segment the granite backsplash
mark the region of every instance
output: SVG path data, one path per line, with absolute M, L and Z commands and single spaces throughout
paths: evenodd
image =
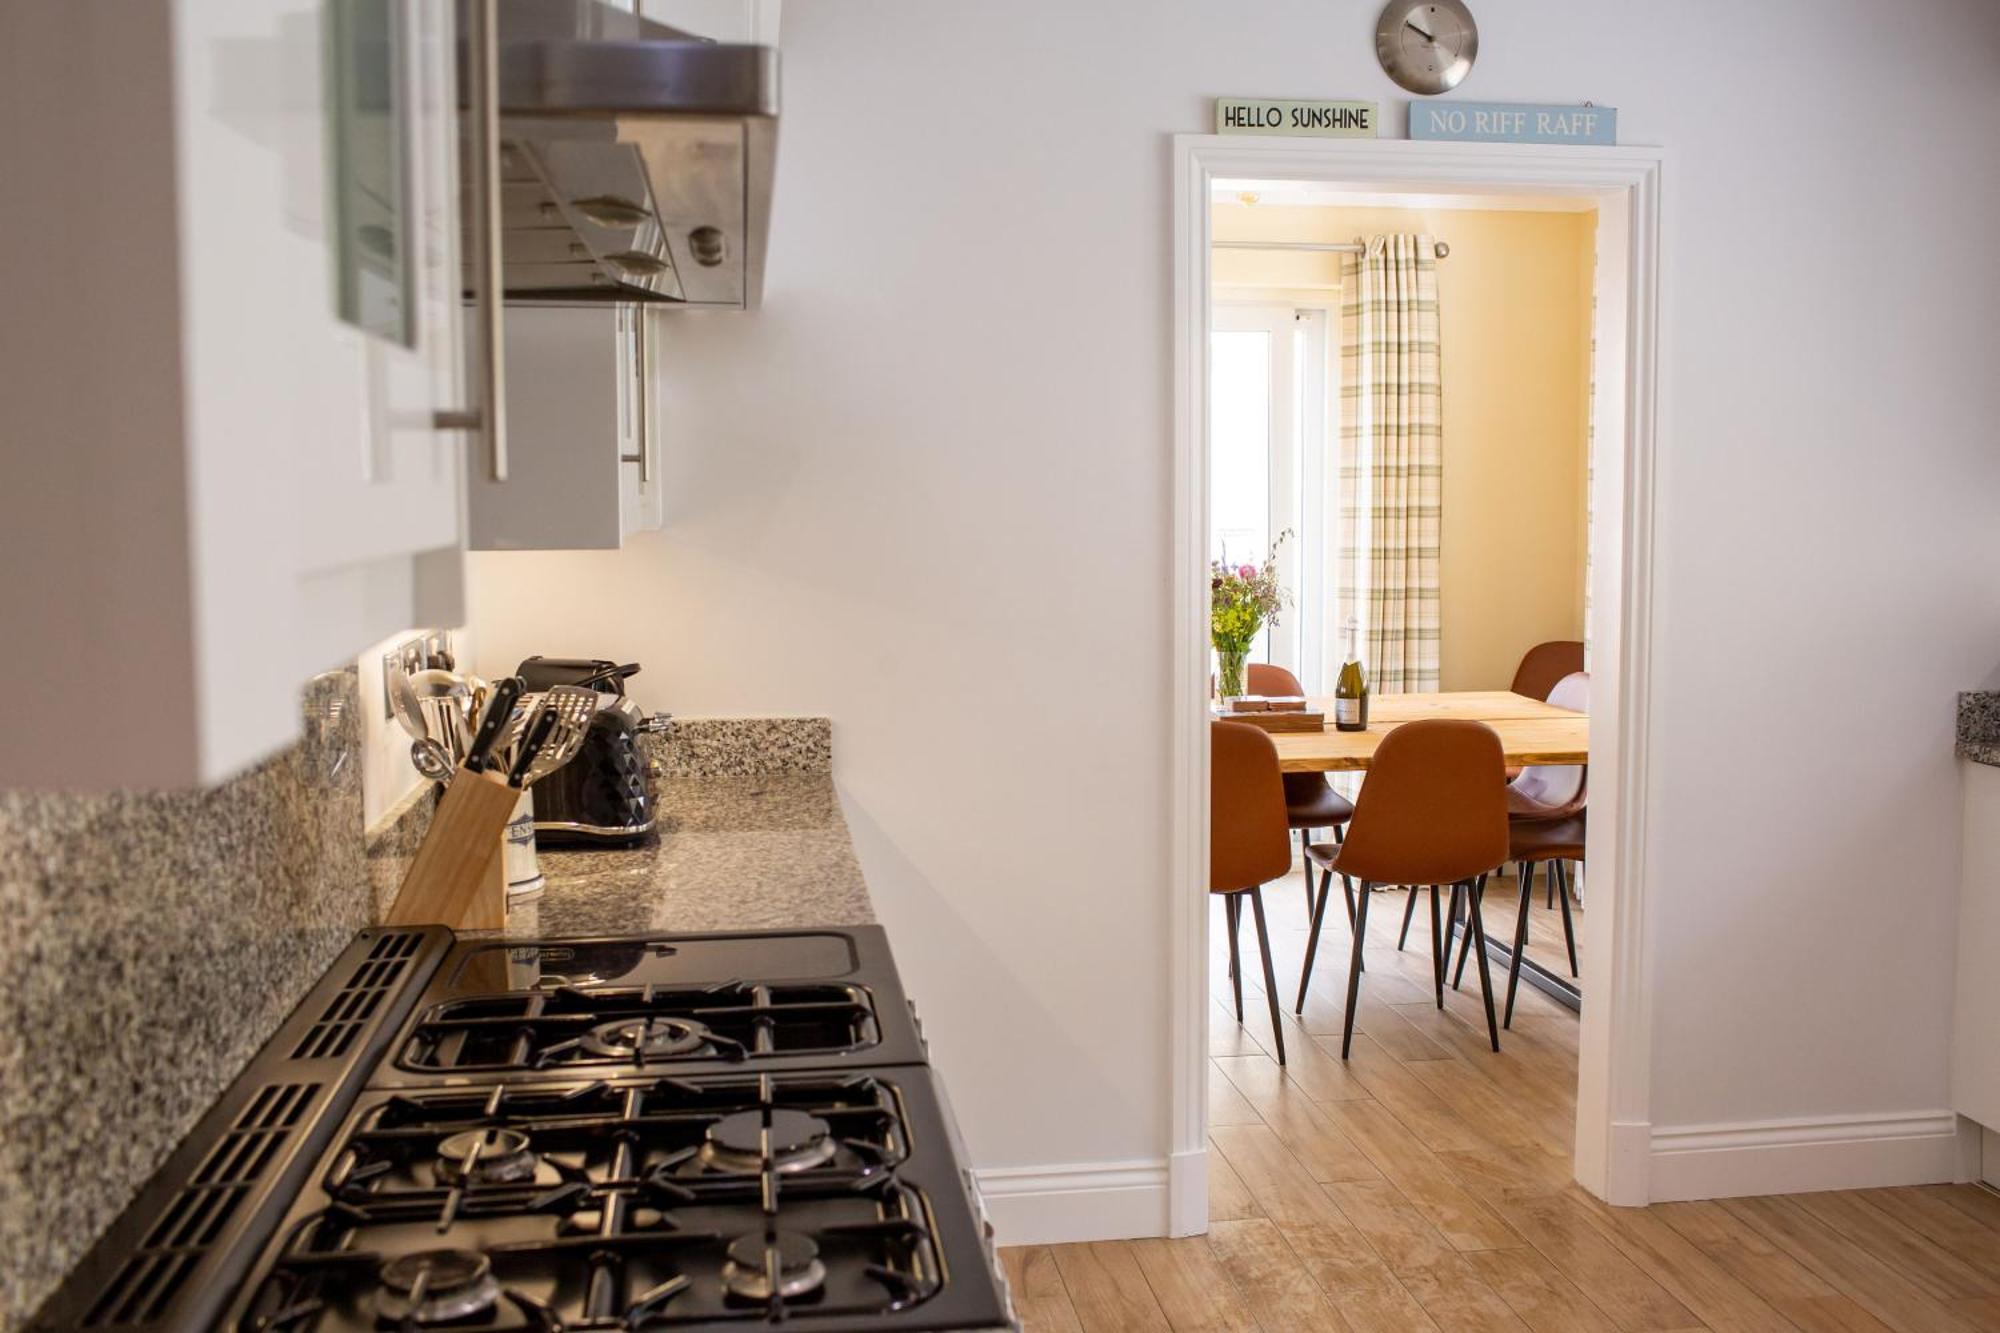
M 1960 757 L 1982 764 L 2000 766 L 2000 691 L 1962 692 L 1958 697 L 1956 741 L 1956 752 Z
M 831 719 L 816 717 L 762 717 L 758 718 L 674 718 L 662 732 L 647 734 L 641 739 L 656 782 L 671 782 L 677 779 L 831 778 Z M 368 871 L 378 920 L 385 916 L 428 829 L 435 802 L 432 787 L 424 783 L 384 815 L 368 832 Z M 588 854 L 569 853 L 571 861 Z M 661 829 L 670 833 L 673 819 Z M 823 799 L 831 800 L 830 784 Z
M 0 790 L 0 1117 L 0 1333 L 17 1330 L 248 1060 L 352 936 L 374 918 L 365 860 L 357 683 L 350 669 L 317 678 L 304 691 L 304 740 L 243 776 L 206 790 L 90 795 Z
M 823 717 L 757 717 L 749 718 L 673 718 L 664 731 L 647 737 L 649 755 L 661 777 L 691 777 L 826 776 L 831 774 L 832 753 L 831 720 Z

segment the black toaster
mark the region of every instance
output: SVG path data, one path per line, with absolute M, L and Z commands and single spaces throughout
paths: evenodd
M 536 844 L 545 847 L 630 844 L 644 839 L 655 827 L 656 809 L 650 787 L 647 758 L 640 737 L 660 726 L 665 717 L 649 717 L 624 694 L 624 681 L 639 670 L 637 664 L 620 665 L 608 660 L 533 657 L 524 660 L 516 670 L 530 692 L 558 685 L 584 685 L 605 695 L 593 716 L 584 742 L 574 759 L 533 785 Z

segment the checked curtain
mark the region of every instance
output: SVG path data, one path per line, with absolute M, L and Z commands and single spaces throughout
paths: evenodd
M 1436 691 L 1439 681 L 1442 438 L 1439 328 L 1435 248 L 1432 236 L 1400 234 L 1368 238 L 1364 253 L 1343 255 L 1340 315 L 1340 444 L 1336 586 L 1340 613 L 1358 618 L 1362 653 L 1372 691 L 1383 694 Z

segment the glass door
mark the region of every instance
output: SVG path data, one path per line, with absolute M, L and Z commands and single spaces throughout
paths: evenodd
M 1328 457 L 1326 311 L 1283 304 L 1216 305 L 1211 333 L 1210 438 L 1211 557 L 1233 564 L 1260 563 L 1280 532 L 1292 534 L 1278 550 L 1280 581 L 1290 598 L 1276 625 L 1268 626 L 1254 658 L 1291 669 L 1310 695 L 1326 692 L 1329 624 L 1338 624 L 1331 614 L 1325 494 L 1334 472 Z

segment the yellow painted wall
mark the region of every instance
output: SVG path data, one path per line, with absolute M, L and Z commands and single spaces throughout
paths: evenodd
M 1441 689 L 1505 689 L 1524 651 L 1539 641 L 1582 638 L 1586 548 L 1586 460 L 1594 213 L 1310 207 L 1219 203 L 1214 210 L 1215 239 L 1349 241 L 1376 233 L 1425 232 L 1449 243 L 1452 252 L 1439 265 L 1444 454 L 1441 574 Z M 1339 255 L 1218 250 L 1212 267 L 1219 299 L 1257 297 L 1334 304 Z

